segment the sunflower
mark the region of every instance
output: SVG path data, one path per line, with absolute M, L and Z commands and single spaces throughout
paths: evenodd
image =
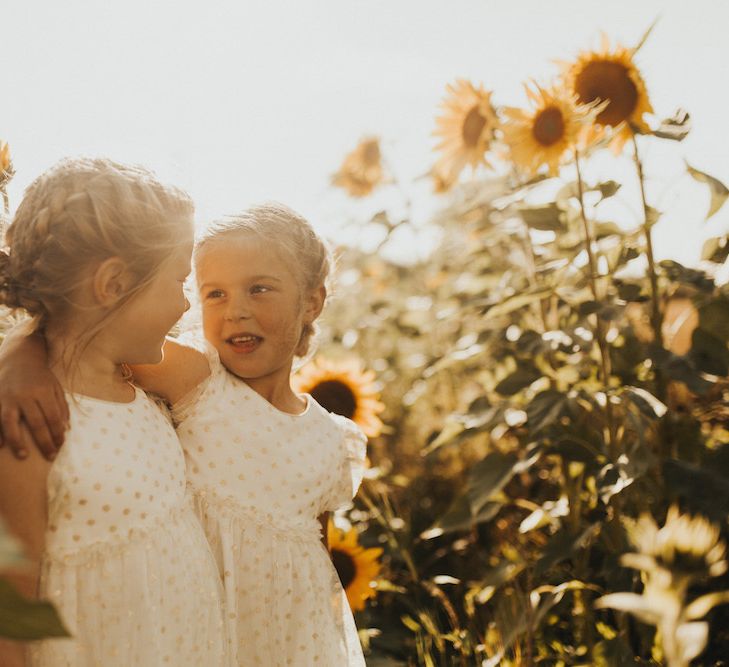
M 374 137 L 369 137 L 362 140 L 345 158 L 339 170 L 332 178 L 333 184 L 346 190 L 349 195 L 355 197 L 363 197 L 368 195 L 379 185 L 383 182 L 383 172 L 379 140 Z
M 347 532 L 337 529 L 331 520 L 328 525 L 328 541 L 331 557 L 347 597 L 350 607 L 354 611 L 360 611 L 364 609 L 366 600 L 375 596 L 375 590 L 372 586 L 372 582 L 376 579 L 380 572 L 381 567 L 378 560 L 383 550 L 379 548 L 370 548 L 366 549 L 358 543 L 356 530 L 352 528 Z
M 635 50 L 617 45 L 611 49 L 608 39 L 604 34 L 600 50 L 582 52 L 574 63 L 565 65 L 565 74 L 568 90 L 576 95 L 579 104 L 590 104 L 600 101 L 606 101 L 607 105 L 597 114 L 590 139 L 597 139 L 609 128 L 615 130 L 612 142 L 614 150 L 618 153 L 630 137 L 634 128 L 642 133 L 650 130 L 643 118 L 644 114 L 653 112 L 644 81 L 633 60 Z
M 11 179 L 14 174 L 14 172 L 8 144 L 0 139 L 0 186 L 4 185 Z
M 379 394 L 374 381 L 376 375 L 371 371 L 364 371 L 356 359 L 337 362 L 319 359 L 302 368 L 293 379 L 296 391 L 310 394 L 319 404 L 330 412 L 344 416 L 357 423 L 367 436 L 374 437 L 380 434 L 383 424 L 377 415 L 384 409 L 384 405 L 378 400 Z
M 566 91 L 555 88 L 548 89 L 525 87 L 526 93 L 533 106 L 532 110 L 527 111 L 514 108 L 505 108 L 504 113 L 509 120 L 503 126 L 504 140 L 508 146 L 511 157 L 516 166 L 530 173 L 536 173 L 541 166 L 547 164 L 550 175 L 556 175 L 560 164 L 575 144 L 578 138 L 579 131 L 590 118 L 590 107 L 577 107 Z
M 680 513 L 675 505 L 669 508 L 664 526 L 660 529 L 650 514 L 644 513 L 636 521 L 626 522 L 630 538 L 641 554 L 650 558 L 656 566 L 693 574 L 707 572 L 712 576 L 718 576 L 727 571 L 726 546 L 722 540 L 719 528 L 701 516 L 692 516 Z M 628 563 L 632 560 L 624 557 Z
M 435 173 L 445 176 L 444 183 L 448 184 L 456 179 L 466 165 L 470 165 L 474 170 L 480 163 L 490 167 L 485 155 L 494 137 L 499 122 L 490 100 L 492 93 L 465 80 L 457 80 L 455 84 L 447 86 L 448 96 L 441 105 L 445 113 L 436 119 L 437 128 L 433 134 L 441 139 L 436 148 L 444 153 L 434 169 Z

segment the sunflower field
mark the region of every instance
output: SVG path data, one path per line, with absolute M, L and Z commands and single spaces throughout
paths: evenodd
M 403 264 L 385 258 L 392 232 L 412 222 L 383 211 L 361 225 L 384 230 L 382 243 L 372 252 L 343 247 L 339 259 L 339 292 L 328 312 L 318 358 L 300 372 L 299 384 L 329 409 L 355 419 L 370 436 L 368 474 L 352 507 L 334 518 L 332 550 L 372 665 L 599 665 L 725 665 L 729 659 L 729 582 L 726 547 L 729 507 L 729 287 L 716 277 L 729 256 L 728 237 L 709 238 L 697 269 L 654 257 L 653 238 L 660 231 L 661 213 L 646 195 L 643 154 L 652 142 L 680 142 L 690 131 L 689 115 L 681 109 L 665 120 L 656 119 L 639 66 L 639 47 L 619 47 L 605 38 L 599 49 L 584 52 L 562 68 L 549 86 L 527 83 L 528 108 L 497 106 L 495 93 L 464 79 L 449 85 L 435 127 L 438 155 L 429 173 L 435 191 L 444 194 L 443 206 L 430 223 L 441 241 L 425 260 Z M 380 142 L 369 136 L 345 158 L 332 184 L 362 198 L 388 183 Z M 688 173 L 708 187 L 711 217 L 729 197 L 729 190 L 717 179 L 691 166 Z M 590 166 L 596 159 L 608 163 L 627 155 L 631 169 L 615 168 L 614 179 L 593 180 Z M 609 208 L 628 180 L 639 186 L 637 207 Z
M 368 471 L 352 506 L 334 516 L 329 528 L 330 551 L 355 616 L 370 667 L 517 666 L 727 665 L 729 661 L 729 288 L 720 271 L 729 261 L 729 235 L 708 239 L 697 268 L 654 257 L 653 243 L 663 216 L 646 192 L 644 157 L 653 141 L 675 146 L 690 133 L 690 115 L 681 109 L 664 120 L 654 112 L 639 66 L 639 51 L 647 36 L 629 48 L 608 41 L 565 62 L 549 85 L 527 82 L 525 109 L 498 103 L 498 92 L 462 78 L 447 85 L 441 111 L 434 120 L 437 158 L 427 169 L 434 191 L 444 198 L 427 227 L 440 240 L 427 257 L 406 263 L 388 259 L 387 246 L 411 220 L 384 210 L 359 225 L 378 232 L 383 240 L 371 251 L 345 246 L 338 251 L 338 292 L 325 313 L 317 356 L 297 372 L 296 384 L 331 411 L 354 419 L 369 437 Z M 390 184 L 380 138 L 369 135 L 345 157 L 331 184 L 360 199 Z M 0 635 L 23 639 L 66 634 L 50 605 L 19 601 L 0 581 Z M 725 205 L 729 189 L 709 174 L 687 164 L 688 173 L 708 189 L 710 218 Z M 9 213 L 6 185 L 14 173 L 7 144 L 0 141 L 0 194 Z M 0 568 L 18 564 L 20 548 L 0 527 Z M 591 165 L 627 157 L 632 169 L 616 168 L 612 178 L 594 178 Z M 611 207 L 629 183 L 639 192 L 636 207 Z

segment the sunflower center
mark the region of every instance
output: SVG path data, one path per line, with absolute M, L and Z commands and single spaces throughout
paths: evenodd
M 626 66 L 620 63 L 602 60 L 597 60 L 589 63 L 584 67 L 576 78 L 575 89 L 580 103 L 585 104 L 600 100 L 609 100 L 608 106 L 597 116 L 597 122 L 604 125 L 615 126 L 629 118 L 637 106 L 638 98 L 638 89 L 630 77 Z
M 325 380 L 317 384 L 310 392 L 313 398 L 323 407 L 328 411 L 351 419 L 355 414 L 357 406 L 356 396 L 348 385 L 338 380 Z
M 354 580 L 356 576 L 356 567 L 354 559 L 353 559 L 350 554 L 332 548 L 331 553 L 331 557 L 340 579 L 342 586 L 346 589 Z
M 537 142 L 544 146 L 549 146 L 557 142 L 563 138 L 565 126 L 562 113 L 557 107 L 547 107 L 536 116 L 532 129 L 533 135 Z
M 480 111 L 478 106 L 474 106 L 466 115 L 462 127 L 462 137 L 465 145 L 469 147 L 476 147 L 481 137 L 484 128 L 486 124 L 486 120 Z

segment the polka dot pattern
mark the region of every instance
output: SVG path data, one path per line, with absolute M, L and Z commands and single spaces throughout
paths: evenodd
M 33 644 L 31 665 L 47 667 L 79 667 L 104 666 L 227 665 L 229 658 L 222 607 L 222 591 L 215 563 L 186 489 L 185 464 L 180 444 L 168 419 L 144 392 L 138 391 L 132 404 L 115 403 L 78 396 L 68 397 L 72 423 L 64 444 L 48 475 L 48 522 L 45 551 L 41 566 L 40 594 L 55 604 L 74 639 L 47 640 Z
M 343 667 L 365 665 L 354 621 L 336 572 L 322 543 L 317 516 L 351 502 L 364 470 L 365 437 L 351 421 L 331 416 L 308 395 L 306 412 L 296 416 L 281 412 L 221 365 L 213 349 L 208 349 L 212 375 L 198 393 L 175 407 L 173 412 L 188 463 L 188 475 L 204 527 L 224 581 L 229 637 L 239 665 Z

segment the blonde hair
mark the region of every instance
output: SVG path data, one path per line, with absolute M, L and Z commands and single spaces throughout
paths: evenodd
M 198 268 L 202 257 L 212 246 L 232 234 L 245 233 L 253 234 L 269 246 L 282 253 L 290 260 L 300 284 L 300 292 L 302 296 L 323 286 L 328 291 L 330 274 L 333 266 L 333 259 L 329 246 L 315 231 L 307 220 L 290 208 L 280 203 L 272 202 L 252 207 L 237 215 L 226 216 L 210 224 L 198 241 L 194 253 L 194 261 L 199 278 Z M 304 325 L 294 355 L 304 358 L 309 353 L 312 341 L 317 332 L 316 323 Z
M 37 178 L 28 188 L 6 233 L 6 248 L 0 251 L 0 303 L 14 309 L 21 308 L 34 317 L 37 330 L 45 328 L 50 319 L 72 314 L 75 306 L 73 298 L 91 263 L 113 257 L 122 258 L 136 283 L 120 301 L 120 306 L 152 281 L 162 264 L 180 243 L 180 222 L 192 218 L 193 203 L 185 193 L 173 187 L 161 184 L 151 172 L 141 167 L 121 164 L 103 158 L 64 159 Z M 101 327 L 101 323 L 86 338 L 90 339 Z

